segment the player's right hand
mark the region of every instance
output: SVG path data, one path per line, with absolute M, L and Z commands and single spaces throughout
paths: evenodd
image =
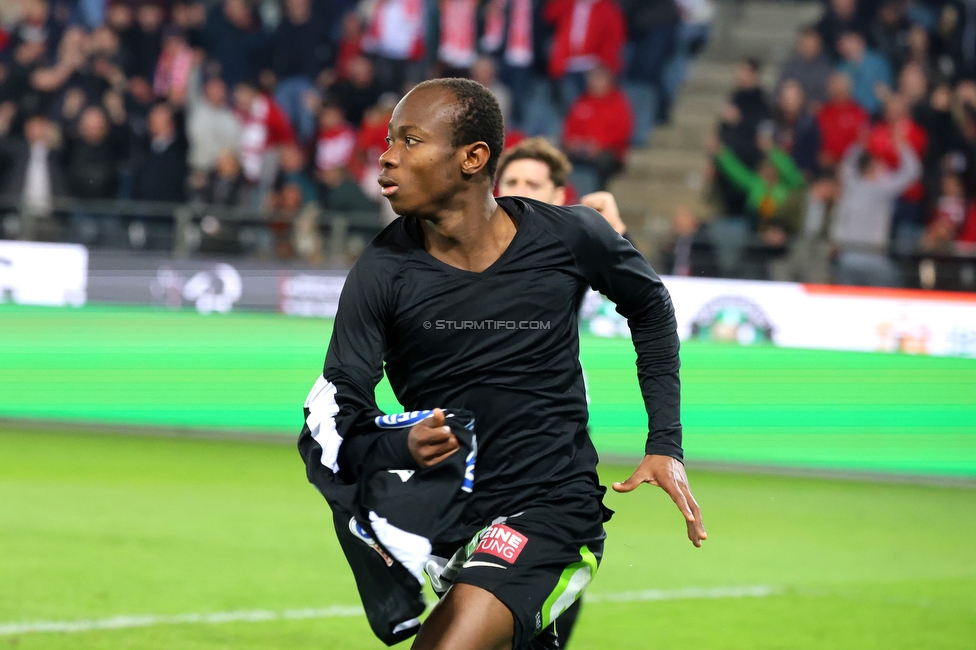
M 629 479 L 623 482 L 617 482 L 612 485 L 613 490 L 619 493 L 631 492 L 643 483 L 659 486 L 670 496 L 686 520 L 688 536 L 689 540 L 698 548 L 707 537 L 703 524 L 701 512 L 697 502 L 691 492 L 683 463 L 671 457 L 663 455 L 646 455 Z
M 445 426 L 445 415 L 441 409 L 435 408 L 431 416 L 411 427 L 408 437 L 408 448 L 413 458 L 421 468 L 430 467 L 442 461 L 459 449 L 459 443 L 449 427 Z

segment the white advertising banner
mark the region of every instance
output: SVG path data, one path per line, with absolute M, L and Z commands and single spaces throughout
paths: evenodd
M 976 356 L 976 294 L 895 289 L 882 289 L 734 280 L 663 277 L 674 303 L 680 339 L 726 341 L 745 345 L 769 343 L 785 347 L 844 350 L 899 352 L 948 356 Z M 597 294 L 590 294 L 584 304 L 583 315 L 584 329 L 601 336 L 629 335 L 626 324 L 607 301 Z
M 682 340 L 709 340 L 747 345 L 766 344 L 787 347 L 976 357 L 976 293 L 870 288 L 666 276 L 662 278 L 670 291 Z M 28 304 L 84 304 L 87 293 L 95 301 L 165 305 L 177 308 L 192 305 L 204 313 L 241 309 L 274 310 L 296 316 L 334 318 L 346 272 L 273 268 L 252 262 L 179 261 L 129 256 L 123 258 L 94 255 L 90 261 L 83 246 L 0 242 L 0 301 L 6 299 Z M 581 330 L 600 336 L 630 336 L 627 325 L 611 303 L 593 290 L 586 295 L 581 312 Z
M 80 306 L 86 303 L 88 271 L 88 251 L 82 245 L 9 241 L 0 241 L 0 302 L 10 301 L 27 305 L 64 306 Z

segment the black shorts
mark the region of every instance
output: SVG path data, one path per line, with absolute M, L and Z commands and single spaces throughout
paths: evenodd
M 433 549 L 433 555 L 426 568 L 435 592 L 442 596 L 451 584 L 464 583 L 482 588 L 490 592 L 509 608 L 514 618 L 513 650 L 561 648 L 553 626 L 555 619 L 578 599 L 595 575 L 602 557 L 605 535 L 603 524 L 607 516 L 599 498 L 589 493 L 572 493 L 560 489 L 560 495 L 552 494 L 520 512 L 497 518 L 469 540 Z

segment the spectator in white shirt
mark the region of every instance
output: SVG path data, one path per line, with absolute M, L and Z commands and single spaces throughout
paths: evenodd
M 202 69 L 198 67 L 192 74 L 187 106 L 187 135 L 189 142 L 188 162 L 192 173 L 204 178 L 215 168 L 219 156 L 226 151 L 238 151 L 241 127 L 232 109 L 228 106 L 226 85 L 222 79 L 214 75 L 204 80 Z
M 42 218 L 51 216 L 54 208 L 54 199 L 66 195 L 66 185 L 64 175 L 57 152 L 54 147 L 57 133 L 55 128 L 45 116 L 39 115 L 30 117 L 24 122 L 24 137 L 3 136 L 0 140 L 0 165 L 6 170 L 0 177 L 0 199 L 3 210 L 16 209 L 30 218 L 24 221 L 18 221 L 21 235 L 30 238 L 56 238 L 55 223 Z
M 836 279 L 839 284 L 869 286 L 897 286 L 901 284 L 900 272 L 888 255 L 892 217 L 897 199 L 906 189 L 921 177 L 921 163 L 911 147 L 906 144 L 903 134 L 896 133 L 896 141 L 899 157 L 899 166 L 893 170 L 859 146 L 851 147 L 841 165 L 842 192 L 831 224 L 830 241 L 837 249 Z

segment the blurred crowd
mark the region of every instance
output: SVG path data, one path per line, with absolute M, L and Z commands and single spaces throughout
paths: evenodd
M 968 0 L 828 0 L 820 21 L 799 30 L 794 51 L 778 70 L 770 93 L 763 88 L 761 63 L 748 58 L 736 66 L 734 91 L 722 109 L 713 143 L 713 188 L 725 216 L 701 230 L 687 214 L 674 219 L 680 239 L 707 238 L 715 247 L 720 275 L 880 286 L 902 286 L 906 279 L 898 262 L 922 253 L 954 255 L 976 253 L 976 4 Z
M 383 209 L 375 180 L 391 111 L 406 89 L 418 81 L 435 76 L 468 76 L 491 88 L 505 113 L 509 142 L 541 135 L 561 144 L 575 164 L 572 181 L 580 195 L 600 189 L 621 169 L 629 146 L 646 142 L 655 124 L 665 122 L 691 59 L 707 41 L 713 7 L 703 0 L 0 0 L 0 202 L 8 213 L 1 236 L 15 238 L 22 223 L 13 214 L 52 215 L 60 199 L 108 200 L 186 202 L 247 209 L 276 218 L 270 239 L 236 232 L 231 223 L 212 217 L 202 223 L 201 245 L 204 250 L 232 250 L 256 246 L 313 259 L 322 253 L 313 233 L 322 211 L 378 213 Z M 150 219 L 98 212 L 97 207 L 80 207 L 47 222 L 64 239 L 92 245 L 145 247 Z

